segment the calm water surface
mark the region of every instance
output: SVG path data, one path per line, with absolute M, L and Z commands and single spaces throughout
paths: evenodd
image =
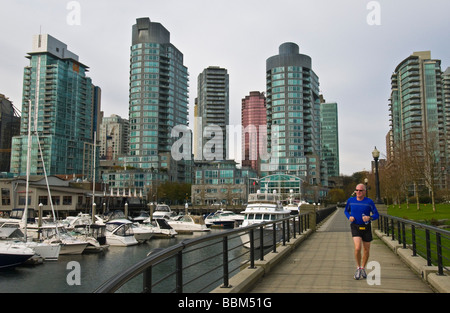
M 45 262 L 42 264 L 31 266 L 22 266 L 11 269 L 6 269 L 0 270 L 0 293 L 75 293 L 92 292 L 104 282 L 116 274 L 130 267 L 146 257 L 147 253 L 153 249 L 168 247 L 183 240 L 205 235 L 208 233 L 195 233 L 192 235 L 178 235 L 174 238 L 168 239 L 152 239 L 145 243 L 129 247 L 110 247 L 107 252 L 95 254 L 69 255 L 61 255 L 58 261 L 54 262 Z M 72 267 L 67 268 L 68 262 L 75 261 L 79 263 L 81 268 L 81 285 L 69 285 L 67 282 L 67 277 L 73 269 Z

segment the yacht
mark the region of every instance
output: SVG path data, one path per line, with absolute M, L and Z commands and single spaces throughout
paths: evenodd
M 34 250 L 36 255 L 40 257 L 45 261 L 57 261 L 59 257 L 61 247 L 59 243 L 53 243 L 53 244 L 35 241 L 28 241 L 23 233 L 19 228 L 12 224 L 10 228 L 5 224 L 0 227 L 0 242 L 5 243 L 14 243 L 18 244 L 22 243 L 25 246 Z
M 35 255 L 35 251 L 21 243 L 7 242 L 0 242 L 0 269 L 3 268 L 13 267 L 24 263 L 30 259 Z
M 154 235 L 154 233 L 153 229 L 144 225 L 142 225 L 137 222 L 133 222 L 132 225 L 134 236 L 139 243 L 141 243 L 146 242 L 146 241 L 151 239 Z
M 247 207 L 242 213 L 244 214 L 244 220 L 241 226 L 243 227 L 264 222 L 279 220 L 290 215 L 290 210 L 285 210 L 281 204 L 279 195 L 275 191 L 272 193 L 259 193 L 249 195 Z M 281 227 L 273 224 L 264 227 L 264 239 L 263 243 L 264 247 L 269 246 L 273 243 L 273 232 L 274 230 L 281 233 Z M 248 233 L 246 233 L 240 236 L 245 247 L 250 248 L 250 237 Z M 260 247 L 260 241 L 258 238 L 254 243 L 255 248 Z
M 217 211 L 208 215 L 205 219 L 205 224 L 209 227 L 213 226 L 225 228 L 233 228 L 238 225 L 242 224 L 242 223 L 244 219 L 244 215 L 242 214 L 237 214 L 231 211 L 228 211 L 221 209 Z
M 171 238 L 175 237 L 178 233 L 168 224 L 168 220 L 164 218 L 158 218 L 151 221 L 150 222 L 150 218 L 146 220 L 145 220 L 143 224 L 140 225 L 143 227 L 147 227 L 151 229 L 152 229 L 154 238 Z
M 206 225 L 204 220 L 202 216 L 191 215 L 189 214 L 187 215 L 179 215 L 175 217 L 168 221 L 168 224 L 178 233 L 183 233 L 202 232 L 211 231 Z
M 130 246 L 138 244 L 138 242 L 135 237 L 132 226 L 132 222 L 126 219 L 115 219 L 110 221 L 106 222 L 106 242 L 111 246 Z
M 157 219 L 164 218 L 168 220 L 176 215 L 170 208 L 167 204 L 157 204 L 155 209 L 152 215 L 152 218 L 156 220 Z

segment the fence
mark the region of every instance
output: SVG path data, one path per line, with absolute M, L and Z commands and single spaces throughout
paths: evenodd
M 388 236 L 391 236 L 393 241 L 397 239 L 399 244 L 402 244 L 402 248 L 410 248 L 415 256 L 419 255 L 425 258 L 428 266 L 437 265 L 438 269 L 438 275 L 444 275 L 444 269 L 448 271 L 450 267 L 450 232 L 439 228 L 392 216 L 384 214 L 380 214 L 380 220 L 377 227 Z
M 301 234 L 309 228 L 310 222 L 310 214 L 304 213 L 298 215 L 294 215 L 275 221 L 261 223 L 187 240 L 165 249 L 154 250 L 143 260 L 127 270 L 115 276 L 97 288 L 96 293 L 103 293 L 121 291 L 128 284 L 137 279 L 140 291 L 145 292 L 208 292 L 220 285 L 225 288 L 229 287 L 229 278 L 244 266 L 254 267 L 255 258 L 263 260 L 266 253 L 272 251 L 276 252 L 278 244 L 286 245 L 286 240 Z

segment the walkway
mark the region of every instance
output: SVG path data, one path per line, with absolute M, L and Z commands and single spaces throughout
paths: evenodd
M 251 291 L 255 293 L 305 293 L 309 292 L 324 293 L 347 292 L 345 293 L 366 292 L 395 293 L 429 293 L 434 291 L 417 275 L 375 235 L 371 245 L 371 253 L 369 261 L 377 261 L 380 265 L 380 285 L 368 284 L 375 282 L 374 279 L 354 281 L 353 276 L 356 269 L 353 253 L 353 243 L 349 229 L 349 223 L 344 214 L 342 209 L 338 209 L 323 225 L 288 256 L 277 265 L 256 284 Z M 370 274 L 370 269 L 365 271 Z

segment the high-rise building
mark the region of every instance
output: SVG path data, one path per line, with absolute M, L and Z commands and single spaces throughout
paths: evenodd
M 128 153 L 128 144 L 129 124 L 128 120 L 121 117 L 113 113 L 110 117 L 103 117 L 99 132 L 98 139 L 100 143 L 100 158 L 107 160 L 113 160 L 118 158 L 118 156 L 125 155 Z
M 390 113 L 391 145 L 388 154 L 393 162 L 405 160 L 404 156 L 409 156 L 423 164 L 430 162 L 426 160 L 425 154 L 434 153 L 433 159 L 437 160 L 436 169 L 447 168 L 448 161 L 447 154 L 448 148 L 447 135 L 449 130 L 447 120 L 449 115 L 445 103 L 444 81 L 445 76 L 441 70 L 441 60 L 432 59 L 430 51 L 415 52 L 401 62 L 396 68 L 391 77 L 391 94 L 389 106 Z M 439 175 L 435 173 L 439 179 L 442 187 L 445 182 L 445 175 Z
M 30 174 L 44 175 L 43 158 L 45 162 L 45 169 L 48 175 L 62 174 L 73 175 L 80 175 L 88 179 L 92 178 L 94 165 L 94 134 L 97 130 L 99 121 L 97 120 L 100 109 L 100 89 L 92 84 L 91 78 L 87 77 L 88 67 L 79 61 L 78 56 L 66 49 L 67 45 L 47 34 L 34 35 L 32 50 L 27 57 L 30 61 L 30 65 L 24 68 L 23 96 L 20 135 L 13 138 L 12 147 L 11 172 L 20 175 L 26 175 L 27 159 L 28 133 L 29 127 L 32 135 L 32 150 L 30 162 Z M 39 151 L 36 133 L 43 153 L 42 158 Z
M 337 103 L 328 103 L 323 101 L 320 106 L 321 133 L 322 149 L 322 160 L 326 163 L 327 169 L 328 177 L 335 177 L 339 176 L 339 148 L 338 125 L 338 108 Z
M 262 160 L 261 169 L 262 175 L 280 172 L 297 176 L 308 182 L 312 186 L 327 186 L 326 167 L 321 164 L 320 113 L 319 80 L 312 68 L 311 57 L 299 53 L 299 45 L 288 42 L 280 45 L 279 54 L 266 59 L 266 83 L 267 115 L 267 128 L 271 159 L 277 159 L 275 163 Z
M 129 144 L 129 156 L 122 158 L 124 165 L 139 169 L 148 170 L 159 173 L 159 177 L 154 179 L 184 182 L 189 179 L 185 160 L 177 161 L 171 156 L 172 145 L 177 138 L 172 138 L 171 129 L 178 125 L 188 126 L 188 73 L 187 68 L 183 63 L 183 55 L 170 41 L 170 32 L 160 23 L 152 22 L 147 18 L 138 18 L 132 28 L 132 39 L 130 61 L 129 125 L 130 129 Z
M 266 144 L 266 140 L 262 139 L 266 137 L 267 131 L 267 124 L 266 100 L 263 92 L 256 91 L 252 91 L 249 95 L 242 99 L 241 115 L 242 131 L 242 166 L 247 166 L 252 168 L 259 173 L 260 156 L 259 155 L 261 151 L 265 151 L 266 147 L 260 147 L 261 144 Z
M 19 134 L 20 122 L 20 117 L 16 109 L 10 100 L 2 94 L 0 94 L 0 172 L 10 172 L 11 148 L 12 137 Z
M 210 66 L 199 74 L 197 88 L 198 92 L 196 100 L 195 117 L 195 129 L 197 132 L 194 136 L 195 154 L 195 160 L 224 160 L 228 159 L 227 134 L 227 127 L 229 124 L 229 76 L 226 69 L 215 66 Z

